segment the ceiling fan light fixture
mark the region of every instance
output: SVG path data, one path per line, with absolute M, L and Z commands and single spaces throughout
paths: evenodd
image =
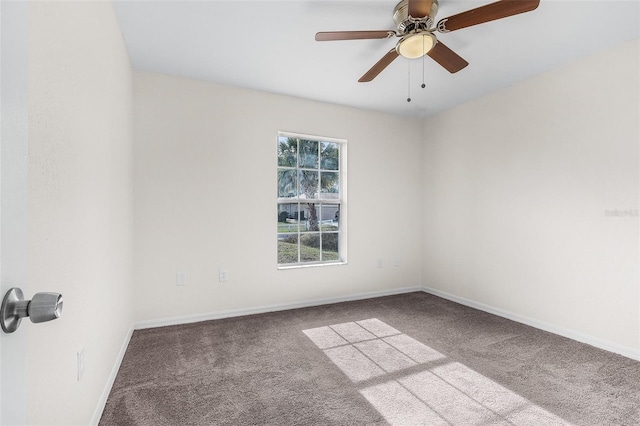
M 430 51 L 437 42 L 437 41 L 434 35 L 428 32 L 421 32 L 419 33 L 415 33 L 404 36 L 398 43 L 396 48 L 398 53 L 402 56 L 409 59 L 415 59 L 421 57 Z

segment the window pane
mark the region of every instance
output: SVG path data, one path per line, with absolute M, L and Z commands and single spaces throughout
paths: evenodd
M 338 247 L 339 237 L 338 233 L 323 233 L 322 238 L 322 260 L 325 261 L 339 260 L 339 252 Z
M 307 234 L 302 234 L 300 237 L 300 262 L 316 262 L 320 261 L 320 233 L 309 233 Z
M 339 172 L 321 172 L 321 191 L 323 199 L 339 199 Z
M 290 232 L 298 233 L 298 220 L 299 214 L 298 210 L 299 206 L 297 203 L 290 203 L 286 204 L 278 204 L 278 233 L 292 233 Z
M 299 167 L 304 168 L 318 168 L 318 142 L 316 141 L 301 140 L 299 146 L 300 153 L 299 162 Z
M 325 232 L 330 231 L 335 231 L 339 230 L 339 205 L 335 204 L 321 204 L 321 213 L 320 217 L 321 225 L 321 231 Z
M 323 142 L 321 145 L 321 169 L 328 170 L 339 170 L 339 145 L 336 143 L 331 143 Z
M 318 171 L 301 170 L 299 175 L 300 183 L 300 198 L 314 199 L 318 197 Z
M 295 169 L 291 170 L 287 169 L 278 169 L 278 198 L 288 198 L 297 197 L 297 172 Z
M 338 246 L 345 228 L 341 226 L 341 218 L 340 214 L 344 181 L 341 156 L 346 148 L 339 142 L 331 142 L 304 136 L 280 134 L 277 140 L 277 195 L 277 218 L 278 264 L 286 268 L 302 264 L 306 266 L 311 264 L 341 262 L 346 255 L 339 252 Z
M 278 264 L 298 263 L 298 234 L 278 234 Z
M 278 166 L 289 167 L 297 167 L 297 139 L 280 136 L 278 139 Z
M 300 224 L 301 231 L 313 232 L 314 231 L 319 231 L 319 224 L 318 213 L 319 205 L 312 203 L 307 203 L 302 206 L 304 217 L 304 222 Z

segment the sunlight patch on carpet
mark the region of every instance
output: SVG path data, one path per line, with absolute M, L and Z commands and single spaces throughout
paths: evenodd
M 380 368 L 376 363 L 367 357 L 353 346 L 349 345 L 324 350 L 325 354 L 354 382 L 358 382 L 384 375 L 385 371 Z
M 377 337 L 368 331 L 364 328 L 356 323 L 351 322 L 349 323 L 345 323 L 328 326 L 332 329 L 345 339 L 350 343 L 354 343 L 358 342 L 373 339 Z
M 448 423 L 435 412 L 429 408 L 404 387 L 395 381 L 391 381 L 363 389 L 361 393 L 384 417 L 391 425 L 426 425 L 431 426 L 448 425 Z
M 356 321 L 356 323 L 367 330 L 373 334 L 377 337 L 383 337 L 401 334 L 398 330 L 375 318 L 360 321 Z
M 349 379 L 356 383 L 372 380 L 377 383 L 362 386 L 359 391 L 391 425 L 513 425 L 518 426 L 571 425 L 565 421 L 464 365 L 447 359 L 445 355 L 375 318 L 302 330 Z M 384 376 L 393 373 L 393 378 Z
M 326 349 L 348 344 L 349 343 L 345 340 L 337 333 L 328 327 L 320 327 L 318 328 L 310 329 L 302 331 L 321 349 Z
M 375 363 L 381 367 L 386 372 L 394 372 L 419 364 L 406 355 L 382 340 L 378 339 L 354 344 L 354 346 Z
M 383 340 L 397 349 L 418 363 L 426 363 L 446 359 L 446 356 L 414 339 L 404 334 L 400 334 L 395 336 L 384 338 Z

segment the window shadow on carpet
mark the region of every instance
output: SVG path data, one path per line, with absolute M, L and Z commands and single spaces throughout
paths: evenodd
M 392 425 L 510 425 L 514 426 L 565 425 L 569 423 L 475 371 L 401 332 L 376 318 L 325 326 L 303 331 L 348 378 L 357 385 L 361 395 Z

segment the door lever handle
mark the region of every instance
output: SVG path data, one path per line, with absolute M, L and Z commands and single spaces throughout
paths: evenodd
M 63 304 L 62 294 L 46 292 L 36 293 L 31 300 L 25 300 L 21 288 L 13 287 L 5 295 L 0 310 L 0 323 L 2 330 L 6 333 L 12 333 L 20 326 L 21 319 L 28 316 L 33 323 L 38 323 L 48 321 L 59 318 L 62 312 Z

